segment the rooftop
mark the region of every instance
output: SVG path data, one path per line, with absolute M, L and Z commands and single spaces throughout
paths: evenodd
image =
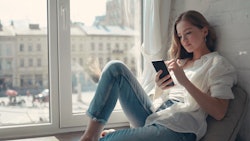
M 128 27 L 114 26 L 86 26 L 83 24 L 73 23 L 71 26 L 71 35 L 96 35 L 121 36 L 131 36 L 138 35 L 138 32 L 137 32 L 132 29 Z M 25 35 L 47 35 L 47 27 L 39 27 L 39 25 L 37 24 L 30 24 L 23 26 L 25 25 L 19 26 L 12 25 L 4 26 L 4 24 L 1 31 L 0 29 L 0 36 L 6 36 Z

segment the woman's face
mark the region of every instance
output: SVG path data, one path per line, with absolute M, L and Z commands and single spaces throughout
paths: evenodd
M 177 32 L 177 37 L 178 35 L 181 45 L 183 46 L 187 52 L 191 53 L 196 51 L 200 49 L 202 48 L 200 47 L 206 46 L 205 39 L 205 38 L 207 34 L 207 28 L 203 28 L 201 29 L 193 25 L 189 22 L 185 21 L 181 21 L 177 24 L 176 28 Z

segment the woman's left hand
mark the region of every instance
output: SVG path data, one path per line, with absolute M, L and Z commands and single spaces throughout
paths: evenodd
M 169 61 L 167 61 L 168 69 L 168 70 L 173 72 L 177 80 L 181 85 L 185 86 L 189 81 L 184 72 L 182 67 L 179 66 L 180 62 L 179 64 L 179 60 L 175 60 L 173 59 Z

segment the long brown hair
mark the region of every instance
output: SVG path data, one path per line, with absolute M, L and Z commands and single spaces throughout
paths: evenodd
M 193 25 L 201 29 L 205 27 L 209 28 L 208 29 L 208 33 L 206 37 L 206 44 L 208 49 L 212 52 L 216 50 L 216 35 L 214 30 L 202 14 L 198 12 L 193 10 L 189 10 L 181 14 L 180 15 L 176 20 L 174 24 L 174 28 L 173 32 L 171 45 L 169 51 L 169 57 L 172 59 L 180 59 L 191 58 L 193 57 L 193 53 L 188 53 L 181 44 L 177 32 L 176 28 L 177 24 L 181 21 L 185 21 L 189 22 Z

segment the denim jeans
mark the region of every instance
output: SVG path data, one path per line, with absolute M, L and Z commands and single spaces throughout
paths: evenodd
M 88 115 L 94 120 L 96 120 L 104 124 L 107 122 L 116 104 L 118 99 L 124 112 L 131 124 L 132 124 L 133 128 L 117 130 L 116 132 L 111 133 L 100 139 L 100 141 L 163 141 L 195 141 L 195 135 L 191 133 L 181 133 L 175 132 L 161 125 L 153 124 L 145 127 L 145 122 L 147 118 L 152 112 L 150 108 L 152 104 L 151 101 L 137 80 L 129 70 L 122 62 L 117 61 L 113 61 L 108 63 L 103 70 L 96 92 L 94 97 L 87 112 Z M 169 105 L 171 107 L 171 101 Z

